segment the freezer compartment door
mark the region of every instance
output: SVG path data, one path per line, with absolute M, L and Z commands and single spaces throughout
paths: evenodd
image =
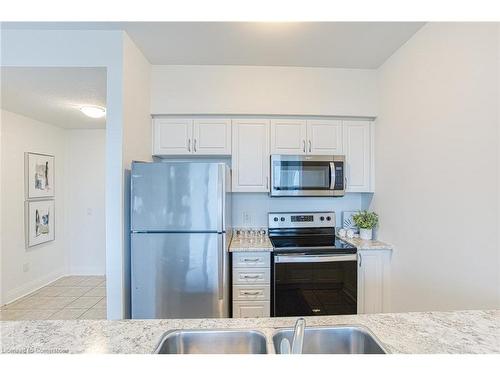
M 133 163 L 131 177 L 131 231 L 214 231 L 223 232 L 225 186 L 223 182 L 222 167 L 217 163 L 160 162 L 155 163 Z
M 132 303 L 132 319 L 169 318 L 223 318 L 229 316 L 229 270 L 226 235 L 214 233 L 133 233 L 131 241 Z

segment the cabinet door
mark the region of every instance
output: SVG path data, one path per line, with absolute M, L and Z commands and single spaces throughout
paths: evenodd
M 153 121 L 153 155 L 180 155 L 191 154 L 192 146 L 193 120 L 187 119 L 155 118 Z
M 370 250 L 366 251 L 358 251 L 358 313 L 379 313 L 389 311 L 390 307 L 389 295 L 390 257 L 391 255 L 390 250 Z
M 269 173 L 270 167 L 269 138 L 270 124 L 269 120 L 252 119 L 248 120 L 242 119 L 232 121 L 232 192 L 269 192 Z
M 342 153 L 342 120 L 307 120 L 307 153 L 314 155 L 337 155 Z
M 346 164 L 347 192 L 372 192 L 371 183 L 371 154 L 371 122 L 365 121 L 345 120 L 343 123 L 343 151 L 346 157 Z
M 306 139 L 307 133 L 305 120 L 283 119 L 278 120 L 271 120 L 271 153 L 274 154 L 293 154 L 291 155 L 305 154 L 307 149 L 306 144 Z
M 261 318 L 270 316 L 270 301 L 261 302 L 233 302 L 233 318 Z
M 231 155 L 231 119 L 196 119 L 194 122 L 193 147 L 193 151 L 195 154 L 206 155 Z

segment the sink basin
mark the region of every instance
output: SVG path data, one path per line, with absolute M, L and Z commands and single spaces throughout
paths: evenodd
M 266 338 L 263 334 L 257 331 L 247 330 L 217 330 L 175 330 L 166 332 L 163 336 L 155 352 L 158 354 L 267 354 Z
M 304 336 L 303 351 L 304 354 L 386 354 L 386 351 L 373 333 L 366 328 L 361 326 L 334 326 L 330 327 L 306 327 Z M 291 344 L 293 336 L 293 328 L 287 329 L 280 329 L 273 335 L 273 342 L 276 353 L 280 354 L 280 343 L 283 338 L 287 338 Z

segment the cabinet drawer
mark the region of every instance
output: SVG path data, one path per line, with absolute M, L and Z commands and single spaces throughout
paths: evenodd
M 270 253 L 266 252 L 234 252 L 233 255 L 233 268 L 259 268 L 270 267 Z
M 233 288 L 233 301 L 270 301 L 270 288 L 268 285 L 258 286 L 238 286 L 236 284 Z
M 270 317 L 270 301 L 264 301 L 262 302 L 233 302 L 233 318 L 255 318 Z
M 270 268 L 234 268 L 233 271 L 233 285 L 242 284 L 270 284 Z

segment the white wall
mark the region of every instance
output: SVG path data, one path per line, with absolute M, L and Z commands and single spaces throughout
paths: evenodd
M 123 148 L 122 130 L 123 118 L 123 45 L 124 31 L 56 30 L 2 30 L 1 46 L 2 50 L 1 65 L 6 66 L 72 66 L 107 67 L 106 164 L 106 256 L 114 267 L 110 268 L 108 260 L 106 273 L 107 283 L 107 314 L 109 319 L 119 319 L 125 316 L 124 300 L 126 292 L 123 287 L 124 273 L 123 263 L 124 187 Z
M 1 131 L 2 135 L 1 152 L 2 227 L 1 231 L 2 254 L 2 266 L 1 270 L 2 288 L 0 298 L 0 304 L 7 303 L 66 274 L 66 253 L 65 249 L 66 231 L 64 216 L 65 206 L 65 173 L 64 163 L 65 157 L 65 133 L 63 129 L 6 111 L 1 110 Z M 25 195 L 24 152 L 34 152 L 55 155 L 55 240 L 50 242 L 26 249 L 25 244 Z M 24 267 L 30 268 L 24 271 Z
M 394 311 L 412 311 L 487 308 L 500 308 L 498 228 L 498 81 L 498 33 L 495 24 L 431 23 L 423 27 L 379 69 L 379 113 L 376 136 L 376 162 L 377 192 L 374 197 L 373 207 L 380 215 L 380 237 L 395 244 L 392 266 L 392 307 Z
M 105 275 L 105 148 L 106 134 L 105 129 L 82 129 L 80 130 L 65 130 L 65 216 L 67 240 L 66 244 L 67 260 L 67 273 L 73 275 Z
M 341 226 L 342 215 L 342 211 L 357 211 L 368 207 L 363 201 L 362 196 L 372 196 L 372 194 L 348 193 L 344 197 L 336 198 L 271 198 L 267 193 L 232 193 L 232 214 L 233 227 L 267 227 L 268 221 L 267 213 L 272 212 L 329 211 L 335 211 L 336 214 L 337 226 Z
M 123 254 L 119 264 L 123 271 L 122 285 L 123 295 L 123 317 L 130 317 L 130 227 L 130 205 L 130 178 L 129 174 L 130 164 L 133 160 L 146 161 L 152 161 L 152 132 L 150 112 L 150 106 L 151 66 L 141 52 L 128 36 L 124 33 L 123 46 L 123 108 L 124 112 L 123 133 L 123 167 L 125 171 L 123 178 L 124 183 L 123 238 Z M 117 267 L 116 258 L 108 256 L 107 261 L 111 267 Z
M 152 67 L 151 92 L 151 114 L 213 114 L 318 115 L 363 116 L 371 117 L 376 116 L 376 70 L 253 66 L 157 66 Z

